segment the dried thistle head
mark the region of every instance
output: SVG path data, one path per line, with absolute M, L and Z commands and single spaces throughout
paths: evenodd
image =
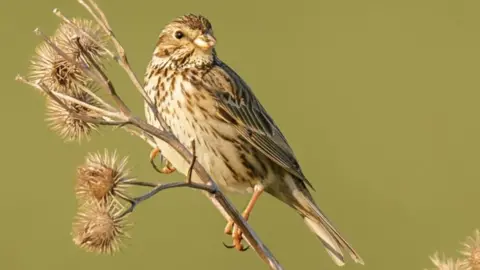
M 110 204 L 102 204 L 92 200 L 91 202 L 83 205 L 78 213 L 74 222 L 72 234 L 74 243 L 90 252 L 103 253 L 110 254 L 119 250 L 123 240 L 130 237 L 125 231 L 130 225 L 126 223 L 125 216 L 121 216 L 122 207 L 112 201 Z
M 90 20 L 79 18 L 75 18 L 71 20 L 73 25 L 67 22 L 62 23 L 55 33 L 55 38 L 58 44 L 59 48 L 72 55 L 75 59 L 79 59 L 83 55 L 80 49 L 77 45 L 75 39 L 79 38 L 79 42 L 86 52 L 88 52 L 93 59 L 99 63 L 106 55 L 105 47 L 107 46 L 108 40 L 108 36 L 99 25 Z
M 96 153 L 91 153 L 87 155 L 85 163 L 78 168 L 77 173 L 76 195 L 79 200 L 84 201 L 94 200 L 100 202 L 109 202 L 109 199 L 117 195 L 123 195 L 127 186 L 127 182 L 134 179 L 127 176 L 129 172 L 126 168 L 128 158 L 125 157 L 119 161 L 116 152 L 112 154 L 105 150 L 104 154 Z
M 463 244 L 464 248 L 460 253 L 465 256 L 465 261 L 464 263 L 465 269 L 470 270 L 480 270 L 480 231 L 476 230 L 473 236 L 468 237 L 466 241 Z
M 464 266 L 464 261 L 457 259 L 455 260 L 451 258 L 446 259 L 444 255 L 441 258 L 436 252 L 434 255 L 430 257 L 431 260 L 435 267 L 434 269 L 439 270 L 467 270 Z
M 71 63 L 60 55 L 48 44 L 44 42 L 37 46 L 35 53 L 36 53 L 31 61 L 30 70 L 30 80 L 37 82 L 41 82 L 50 90 L 69 94 L 73 92 L 77 92 L 77 84 L 85 84 L 89 80 L 82 71 L 72 63 Z
M 88 138 L 88 135 L 94 130 L 98 130 L 98 125 L 76 118 L 69 110 L 73 111 L 76 113 L 98 119 L 101 118 L 99 114 L 91 109 L 76 103 L 70 101 L 64 100 L 65 107 L 60 104 L 51 98 L 47 98 L 47 116 L 46 120 L 51 129 L 59 134 L 66 142 L 75 141 L 80 141 L 84 138 Z M 87 104 L 97 107 L 103 107 L 95 99 L 85 92 L 71 92 L 70 96 Z

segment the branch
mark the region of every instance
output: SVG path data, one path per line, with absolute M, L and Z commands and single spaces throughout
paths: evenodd
M 99 118 L 95 118 L 79 113 L 72 109 L 60 98 L 58 96 L 66 97 L 70 100 L 77 104 L 79 104 L 83 106 L 87 105 L 90 107 L 94 107 L 76 99 L 60 93 L 49 90 L 44 84 L 39 82 L 35 83 L 30 81 L 19 75 L 17 75 L 15 79 L 20 82 L 24 83 L 44 92 L 53 100 L 61 106 L 73 116 L 73 117 L 83 121 L 95 124 L 101 125 L 116 126 L 120 126 L 128 124 L 130 122 L 127 120 L 117 120 L 119 121 L 109 119 L 105 117 Z
M 165 124 L 163 120 L 159 115 L 157 108 L 146 92 L 142 85 L 140 81 L 133 71 L 128 61 L 127 55 L 124 48 L 117 39 L 103 11 L 99 7 L 93 0 L 88 0 L 89 4 L 82 0 L 77 0 L 91 15 L 99 25 L 103 28 L 104 32 L 108 34 L 117 52 L 118 56 L 112 58 L 122 67 L 122 69 L 126 72 L 130 79 L 133 84 L 137 90 L 142 96 L 145 101 L 156 117 L 163 129 L 169 130 L 168 125 Z M 107 52 L 109 50 L 105 48 Z M 93 8 L 90 6 L 92 4 Z
M 91 90 L 89 88 L 82 84 L 77 84 L 77 85 L 80 89 L 88 94 L 92 97 L 97 101 L 100 103 L 106 108 L 111 111 L 116 111 L 116 109 L 112 106 L 97 95 Z
M 215 187 L 208 185 L 193 183 L 191 178 L 193 168 L 196 163 L 195 148 L 195 144 L 196 143 L 192 142 L 193 153 L 193 157 L 191 162 L 189 168 L 185 182 L 178 182 L 163 184 L 159 184 L 155 186 L 152 190 L 145 194 L 141 196 L 131 199 L 124 195 L 122 198 L 128 201 L 132 205 L 119 216 L 122 217 L 132 212 L 137 205 L 141 202 L 146 200 L 152 197 L 161 191 L 173 188 L 186 187 L 205 191 L 211 194 L 219 193 L 219 190 Z M 127 183 L 131 185 L 144 186 L 151 186 L 151 184 L 147 182 L 142 182 L 133 181 Z
M 151 146 L 153 148 L 157 147 L 157 146 L 153 138 L 148 134 L 147 134 L 143 131 L 138 131 L 134 129 L 127 126 L 121 126 L 124 130 L 132 135 L 139 137 L 141 139 Z

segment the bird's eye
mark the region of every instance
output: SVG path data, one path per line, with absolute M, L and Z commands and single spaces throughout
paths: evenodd
M 175 38 L 180 39 L 184 37 L 184 33 L 180 31 L 176 31 L 174 35 L 175 35 Z

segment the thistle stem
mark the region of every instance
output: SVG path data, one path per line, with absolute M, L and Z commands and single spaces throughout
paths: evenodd
M 105 101 L 96 94 L 90 89 L 89 88 L 82 84 L 78 84 L 77 86 L 83 91 L 90 95 L 92 97 L 100 103 L 109 110 L 112 111 L 116 111 L 116 108 L 112 106 L 107 102 Z
M 126 117 L 118 112 L 114 112 L 103 109 L 96 106 L 91 105 L 87 103 L 65 94 L 56 91 L 52 91 L 50 90 L 51 93 L 62 99 L 70 102 L 84 107 L 96 112 L 102 115 L 119 119 L 126 119 Z
M 120 218 L 132 212 L 136 207 L 140 203 L 152 197 L 162 191 L 168 189 L 184 187 L 196 189 L 205 191 L 211 194 L 215 194 L 218 190 L 213 187 L 201 184 L 194 183 L 188 182 L 175 182 L 171 183 L 167 183 L 158 185 L 148 192 L 141 196 L 127 200 L 131 203 L 130 207 L 125 210 L 120 216 Z
M 104 13 L 96 3 L 96 1 L 88 0 L 89 4 L 82 0 L 77 0 L 91 15 L 95 20 L 103 29 L 106 34 L 108 34 L 119 56 L 113 58 L 122 68 L 126 72 L 134 86 L 141 95 L 146 103 L 152 111 L 160 125 L 166 130 L 169 129 L 160 116 L 156 107 L 151 99 L 147 94 L 139 79 L 133 71 L 128 61 L 127 56 L 125 50 L 116 37 Z M 93 9 L 89 6 L 92 5 Z

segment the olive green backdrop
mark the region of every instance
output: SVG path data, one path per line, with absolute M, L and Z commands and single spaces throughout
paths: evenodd
M 318 191 L 313 195 L 339 229 L 364 258 L 365 267 L 350 264 L 344 269 L 423 269 L 431 266 L 428 256 L 439 250 L 455 256 L 460 242 L 480 225 L 477 209 L 480 186 L 480 79 L 480 2 L 456 0 L 360 1 L 165 1 L 104 1 L 99 2 L 106 12 L 119 38 L 129 53 L 134 70 L 142 75 L 160 30 L 170 19 L 188 12 L 200 13 L 208 17 L 214 25 L 220 57 L 238 71 L 250 85 L 290 141 L 306 174 Z M 129 155 L 135 175 L 144 180 L 180 180 L 179 176 L 157 176 L 148 163 L 149 148 L 140 140 L 120 132 L 108 132 L 94 137 L 90 143 L 64 143 L 44 125 L 44 99 L 33 90 L 13 80 L 17 73 L 26 74 L 29 59 L 38 41 L 32 31 L 36 26 L 51 34 L 59 21 L 50 11 L 57 6 L 67 15 L 87 15 L 74 0 L 26 1 L 1 1 L 1 89 L 0 93 L 1 129 L 0 269 L 266 269 L 253 251 L 241 253 L 223 248 L 224 220 L 199 192 L 188 190 L 173 190 L 165 192 L 140 206 L 130 218 L 136 224 L 130 232 L 133 237 L 122 252 L 114 256 L 104 256 L 87 253 L 75 246 L 70 238 L 71 222 L 76 210 L 73 188 L 76 168 L 88 151 L 117 148 L 121 155 Z M 263 196 L 251 219 L 251 224 L 287 269 L 336 269 L 319 242 L 292 210 L 268 196 Z M 123 75 L 114 67 L 113 75 L 120 92 L 139 114 L 143 114 L 141 101 Z M 230 195 L 240 208 L 246 203 L 247 197 Z

